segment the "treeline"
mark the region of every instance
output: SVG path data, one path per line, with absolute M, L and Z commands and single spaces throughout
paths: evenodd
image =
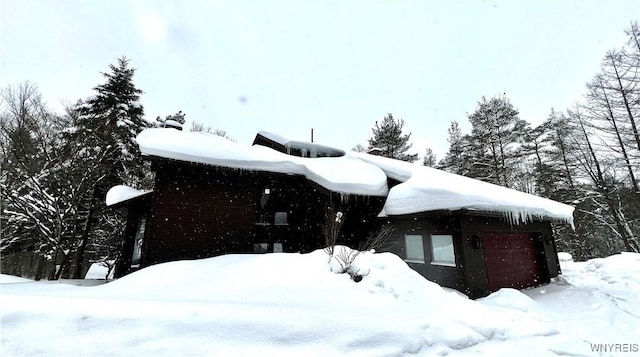
M 144 108 L 140 102 L 142 92 L 133 83 L 134 70 L 126 58 L 121 58 L 104 74 L 105 82 L 93 88 L 96 95 L 68 106 L 65 114 L 56 114 L 47 109 L 35 85 L 27 82 L 2 89 L 0 97 L 0 253 L 2 271 L 33 278 L 82 277 L 89 263 L 101 262 L 111 267 L 118 258 L 124 218 L 105 207 L 104 198 L 108 188 L 121 184 L 144 190 L 152 188 L 153 178 L 135 143 L 135 136 L 145 128 L 164 125 L 165 120 L 186 122 L 182 112 L 149 122 L 144 119 Z M 634 23 L 627 32 L 629 41 L 620 49 L 610 51 L 605 55 L 599 72 L 587 86 L 587 95 L 572 108 L 561 111 L 552 110 L 544 122 L 536 128 L 519 118 L 517 110 L 505 95 L 480 99 L 474 113 L 468 116 L 472 132 L 463 134 L 457 122 L 452 122 L 448 132 L 449 151 L 439 162 L 431 150 L 426 151 L 423 164 L 574 205 L 576 230 L 562 225 L 556 227 L 559 250 L 570 252 L 578 259 L 605 256 L 622 251 L 639 252 L 637 234 L 640 228 L 639 172 L 640 158 L 640 31 Z M 383 155 L 414 162 L 418 154 L 408 154 L 410 134 L 402 134 L 403 121 L 389 114 L 380 123 L 376 122 L 369 144 Z M 228 137 L 226 133 L 194 123 L 191 131 L 206 131 Z
M 555 228 L 559 251 L 571 252 L 576 259 L 584 259 L 606 256 L 623 251 L 640 252 L 637 236 L 640 228 L 640 193 L 638 180 L 640 171 L 640 30 L 635 23 L 626 31 L 629 40 L 622 48 L 606 52 L 599 71 L 587 85 L 586 95 L 573 107 L 560 112 L 552 109 L 545 121 L 536 128 L 519 118 L 517 110 L 505 95 L 480 99 L 475 111 L 468 116 L 472 132 L 463 134 L 457 121 L 452 122 L 448 130 L 449 149 L 444 158 L 438 162 L 428 148 L 422 163 L 455 173 L 545 197 L 575 206 L 575 230 L 559 225 Z M 412 161 L 416 158 L 406 154 L 408 136 L 400 134 L 404 121 L 396 120 L 389 114 L 382 122 L 386 129 L 382 133 L 378 122 L 373 129 L 374 136 L 368 141 L 372 146 L 380 147 L 382 155 Z
M 106 82 L 93 88 L 95 95 L 69 106 L 63 116 L 48 110 L 36 86 L 28 82 L 4 88 L 1 93 L 0 134 L 1 175 L 0 182 L 2 212 L 1 223 L 0 254 L 2 258 L 2 271 L 38 279 L 42 278 L 55 279 L 62 277 L 82 278 L 89 263 L 100 262 L 109 265 L 118 258 L 123 218 L 111 210 L 106 209 L 104 200 L 107 190 L 113 186 L 122 184 L 141 189 L 151 188 L 153 179 L 143 161 L 134 139 L 140 131 L 153 125 L 144 120 L 144 108 L 139 101 L 142 93 L 133 83 L 134 69 L 129 67 L 129 60 L 120 57 L 116 65 L 110 65 L 109 72 L 103 74 Z M 168 118 L 184 123 L 184 115 L 179 113 Z

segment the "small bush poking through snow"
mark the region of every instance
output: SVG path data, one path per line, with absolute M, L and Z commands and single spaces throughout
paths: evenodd
M 393 231 L 392 225 L 384 225 L 376 232 L 371 234 L 367 240 L 361 245 L 359 251 L 345 246 L 336 246 L 337 239 L 342 225 L 346 216 L 340 211 L 336 212 L 331 208 L 327 208 L 325 212 L 325 222 L 323 228 L 323 233 L 325 240 L 325 246 L 324 251 L 329 257 L 329 264 L 332 272 L 339 274 L 348 273 L 355 282 L 360 282 L 366 274 L 362 274 L 352 268 L 354 262 L 360 253 L 367 251 L 375 252 L 375 249 L 378 249 L 386 245 L 388 238 Z

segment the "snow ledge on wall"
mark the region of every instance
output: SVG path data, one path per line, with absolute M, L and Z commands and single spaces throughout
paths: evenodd
M 113 187 L 107 192 L 105 200 L 107 206 L 111 206 L 137 197 L 149 193 L 146 191 L 141 191 L 125 185 L 118 185 Z

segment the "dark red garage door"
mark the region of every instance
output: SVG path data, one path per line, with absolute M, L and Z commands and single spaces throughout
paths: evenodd
M 483 241 L 486 267 L 490 292 L 505 287 L 510 287 L 520 289 L 539 285 L 543 283 L 542 274 L 542 270 L 539 263 L 536 251 L 535 236 L 531 233 L 486 233 L 482 235 Z

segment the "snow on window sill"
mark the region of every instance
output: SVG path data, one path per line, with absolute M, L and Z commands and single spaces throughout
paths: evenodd
M 442 266 L 452 267 L 456 267 L 456 266 L 455 262 L 444 262 L 434 261 L 429 264 L 433 265 Z
M 424 264 L 425 262 L 424 260 L 410 259 L 405 259 L 405 262 L 412 263 L 417 263 Z

